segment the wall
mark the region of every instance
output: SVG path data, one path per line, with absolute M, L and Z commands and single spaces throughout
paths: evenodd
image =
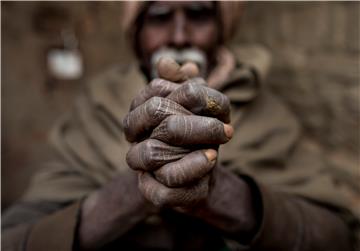
M 119 15 L 121 7 L 117 2 L 62 2 L 52 3 L 28 2 L 2 2 L 2 80 L 2 206 L 5 207 L 18 197 L 26 186 L 30 175 L 45 161 L 52 157 L 46 144 L 47 131 L 59 116 L 71 108 L 73 100 L 86 78 L 101 71 L 114 63 L 129 58 L 129 53 L 124 46 L 124 41 L 119 31 Z M 359 144 L 359 116 L 360 112 L 359 99 L 359 45 L 359 2 L 329 2 L 297 3 L 276 2 L 272 3 L 249 2 L 239 25 L 239 33 L 235 40 L 239 43 L 261 43 L 273 53 L 273 66 L 267 83 L 273 91 L 283 99 L 298 116 L 305 129 L 306 134 L 317 141 L 334 160 L 346 167 L 358 166 Z M 57 37 L 39 33 L 34 27 L 34 18 L 40 9 L 45 6 L 60 9 L 68 18 L 66 24 L 76 32 L 85 61 L 85 74 L 81 79 L 74 81 L 54 82 L 48 77 L 44 67 L 44 57 L 45 49 L 59 41 Z
M 331 158 L 345 166 L 350 166 L 357 171 L 356 175 L 360 175 L 359 165 L 360 115 L 359 91 L 360 75 L 360 24 L 359 15 L 360 7 L 359 2 L 277 2 L 269 3 L 253 2 L 248 3 L 241 23 L 236 41 L 240 43 L 260 43 L 271 51 L 273 58 L 273 67 L 268 79 L 268 83 L 275 93 L 288 103 L 293 112 L 297 114 L 306 130 L 306 134 L 320 143 Z
M 49 130 L 59 117 L 72 107 L 74 98 L 81 89 L 86 79 L 115 63 L 129 57 L 119 30 L 119 19 L 120 7 L 119 3 L 111 2 L 100 3 L 94 2 L 1 2 L 2 11 L 2 53 L 1 57 L 2 107 L 2 153 L 1 157 L 2 165 L 2 208 L 6 206 L 19 196 L 27 185 L 31 174 L 46 161 L 51 159 L 51 153 L 46 143 Z M 78 80 L 66 81 L 56 81 L 48 77 L 45 67 L 45 53 L 47 48 L 61 44 L 61 40 L 58 35 L 51 33 L 51 29 L 57 29 L 59 25 L 69 27 L 76 32 L 84 59 L 85 67 L 84 76 Z M 46 18 L 43 9 L 50 14 L 54 12 L 61 17 L 68 17 L 66 22 L 62 22 L 57 19 L 52 21 L 52 27 L 48 27 L 48 20 L 42 21 L 43 26 L 39 28 L 36 21 L 39 13 Z

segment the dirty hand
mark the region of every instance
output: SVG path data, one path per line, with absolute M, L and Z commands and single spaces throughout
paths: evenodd
M 230 120 L 230 106 L 228 98 L 219 92 L 205 86 L 205 81 L 199 78 L 188 78 L 196 72 L 196 67 L 191 64 L 186 64 L 181 67 L 171 60 L 161 59 L 158 65 L 159 75 L 167 79 L 155 79 L 133 100 L 129 114 L 124 119 L 124 130 L 128 141 L 135 143 L 128 152 L 127 161 L 131 168 L 139 171 L 139 188 L 147 199 L 159 206 L 185 206 L 190 205 L 207 197 L 209 190 L 209 183 L 211 171 L 214 167 L 216 162 L 218 145 L 226 143 L 232 136 L 233 130 L 231 126 L 227 124 Z M 183 81 L 182 85 L 172 81 Z
M 98 250 L 106 244 L 111 242 L 116 239 L 125 234 L 150 215 L 156 213 L 158 209 L 144 198 L 138 187 L 138 178 L 136 173 L 131 170 L 128 170 L 115 177 L 115 178 L 100 189 L 89 195 L 84 199 L 81 208 L 79 218 L 79 224 L 76 233 L 76 244 L 80 250 Z

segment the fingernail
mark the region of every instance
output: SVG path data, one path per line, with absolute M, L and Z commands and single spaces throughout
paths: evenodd
M 213 149 L 208 149 L 203 153 L 205 154 L 207 158 L 210 162 L 216 159 L 217 157 L 217 151 Z
M 230 139 L 232 138 L 234 131 L 233 127 L 232 126 L 228 124 L 224 124 L 224 131 L 227 138 Z

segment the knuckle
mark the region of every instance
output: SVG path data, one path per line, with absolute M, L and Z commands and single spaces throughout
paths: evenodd
M 186 83 L 194 83 L 199 85 L 206 86 L 207 84 L 207 83 L 204 78 L 200 77 L 194 77 L 196 78 L 192 78 L 186 81 Z
M 151 152 L 153 147 L 153 143 L 151 139 L 148 139 L 142 142 L 142 147 L 141 151 L 146 152 Z
M 157 151 L 155 150 L 156 146 L 153 139 L 148 139 L 131 148 L 126 157 L 127 162 L 129 166 L 133 169 L 138 170 L 151 171 L 155 169 L 158 165 Z
M 185 118 L 185 116 L 183 115 L 171 115 L 173 116 L 169 116 L 167 122 L 168 124 L 168 128 L 173 127 L 175 130 L 178 125 L 183 125 Z
M 135 109 L 135 108 L 139 106 L 139 102 L 135 99 L 133 100 L 132 101 L 130 105 L 130 109 L 131 111 Z
M 130 142 L 134 141 L 134 137 L 132 129 L 131 117 L 131 113 L 128 113 L 125 117 L 122 122 L 122 125 L 126 139 Z
M 171 93 L 173 91 L 179 88 L 180 85 L 175 84 L 165 79 L 159 78 L 152 80 L 149 85 L 150 92 L 151 92 L 153 96 L 156 96 L 165 97 Z
M 132 146 L 129 150 L 126 155 L 126 161 L 129 167 L 135 170 L 142 170 L 147 171 L 152 169 L 153 165 L 153 159 L 152 142 L 149 141 L 151 140 L 146 140 L 142 142 Z
M 159 78 L 156 78 L 152 80 L 149 84 L 150 89 L 152 90 L 156 90 L 161 89 L 163 81 L 163 80 Z
M 198 84 L 190 82 L 185 84 L 184 83 L 183 89 L 184 95 L 191 100 L 197 101 L 196 100 L 201 92 L 202 88 L 202 86 Z
M 144 141 L 141 151 L 142 151 L 141 157 L 142 155 L 142 162 L 143 162 L 145 166 L 151 167 L 154 161 L 154 145 L 152 141 L 153 140 L 147 139 L 149 140 Z
M 181 87 L 182 89 L 180 93 L 179 94 L 179 98 L 181 101 L 183 106 L 187 108 L 196 114 L 200 114 L 205 107 L 206 105 L 206 91 L 205 87 L 197 83 L 193 82 L 188 82 Z
M 164 122 L 165 126 L 164 125 L 164 129 L 168 135 L 172 140 L 172 138 L 176 133 L 178 129 L 181 122 L 180 121 L 181 116 L 176 115 L 172 115 L 172 116 L 167 117 Z
M 126 133 L 130 126 L 128 125 L 130 124 L 129 117 L 129 113 L 123 118 L 122 122 L 122 126 L 125 131 L 126 129 L 125 133 Z
M 151 98 L 145 103 L 145 111 L 148 116 L 149 116 L 150 120 L 156 121 L 157 120 L 158 120 L 162 113 L 161 111 L 164 109 L 162 109 L 163 101 L 164 99 L 160 97 L 155 96 Z
M 129 148 L 131 149 L 127 152 L 126 157 L 126 161 L 129 167 L 133 169 L 136 169 L 136 165 L 137 166 L 135 162 L 134 164 L 134 155 L 133 148 Z
M 145 104 L 146 111 L 150 114 L 152 114 L 156 112 L 159 108 L 159 106 L 160 106 L 162 102 L 162 98 L 161 97 L 153 96 L 155 97 L 151 97 Z
M 168 135 L 167 126 L 167 118 L 165 118 L 153 131 L 150 137 L 154 139 L 160 140 L 164 142 L 167 142 Z
M 176 104 L 168 99 L 162 97 L 154 96 L 146 103 L 145 110 L 146 114 L 148 115 L 150 120 L 159 122 L 177 110 L 180 112 L 181 110 L 180 108 L 176 106 Z

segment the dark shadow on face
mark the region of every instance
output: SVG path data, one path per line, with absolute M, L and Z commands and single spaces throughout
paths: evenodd
M 138 30 L 136 33 L 136 53 L 143 69 L 146 75 L 149 76 L 151 71 L 151 58 L 153 53 L 163 48 L 168 48 L 180 50 L 190 48 L 195 48 L 204 52 L 207 58 L 209 68 L 213 65 L 215 58 L 215 51 L 220 43 L 219 17 L 215 2 L 209 2 L 205 1 L 199 2 L 192 2 L 155 2 L 149 3 L 145 10 L 139 18 L 137 24 Z

